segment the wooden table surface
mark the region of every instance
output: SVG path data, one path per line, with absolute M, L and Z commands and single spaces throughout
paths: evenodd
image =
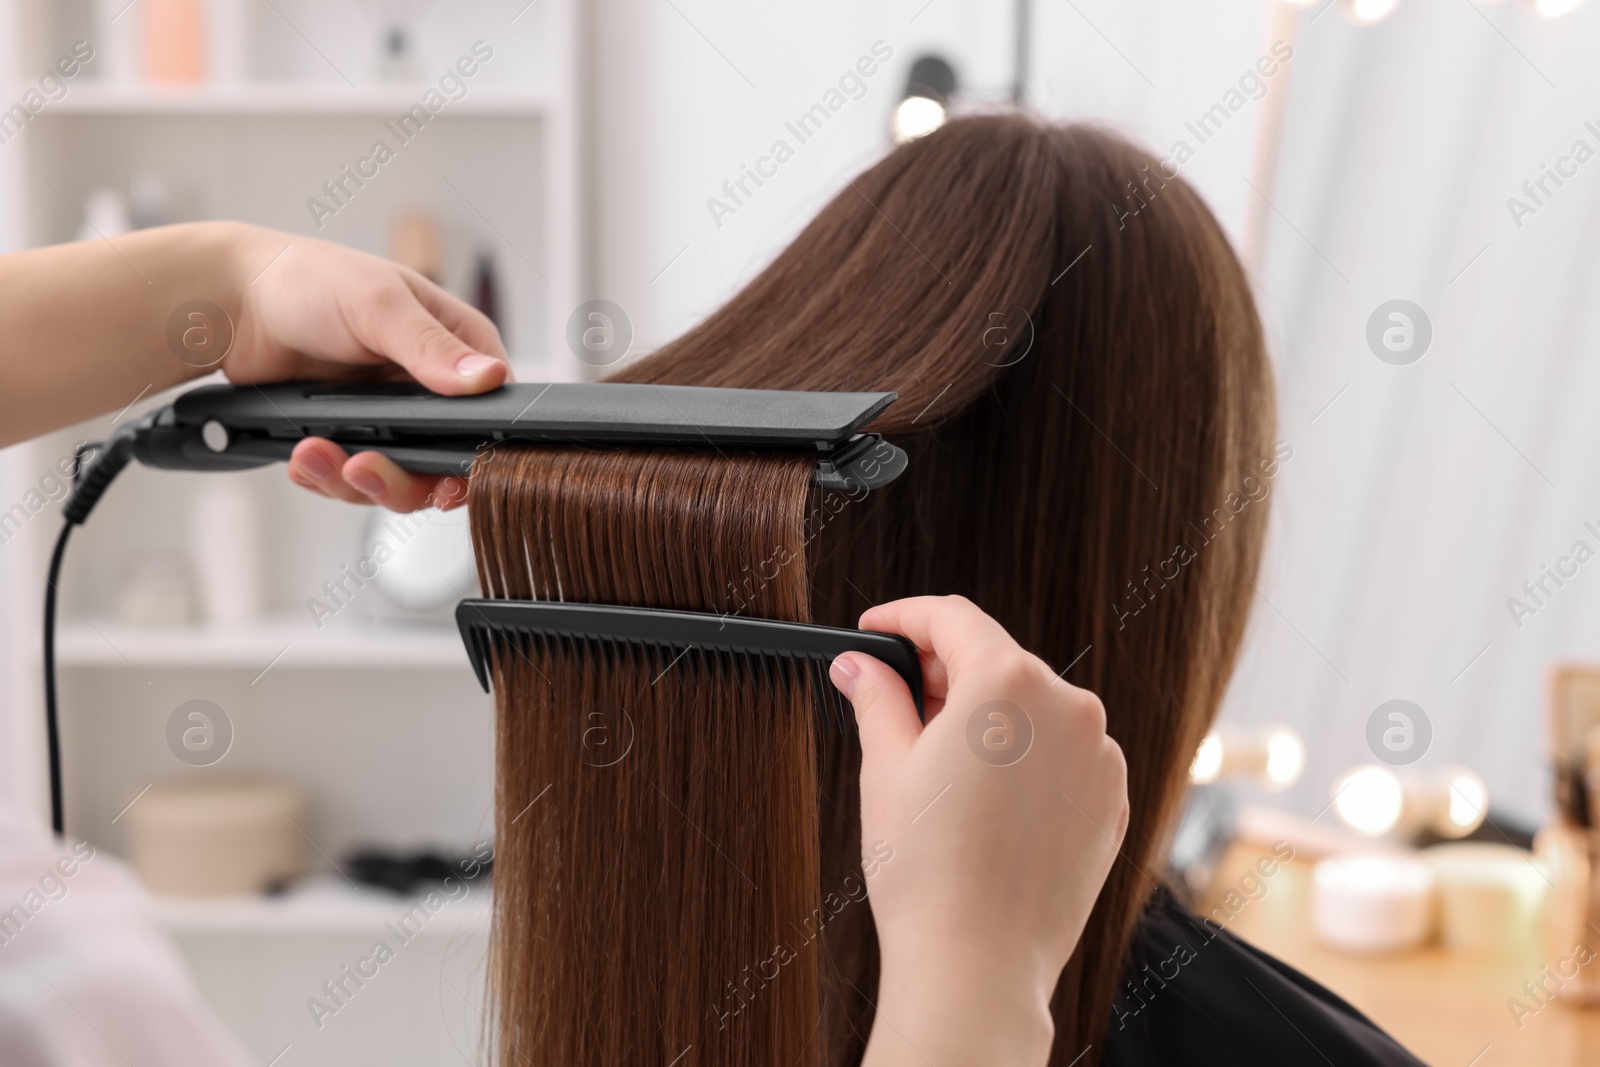
M 1582 1009 L 1557 1000 L 1522 1018 L 1520 1029 L 1506 1002 L 1514 996 L 1535 1008 L 1522 989 L 1523 982 L 1537 978 L 1549 954 L 1542 942 L 1503 952 L 1474 954 L 1447 950 L 1437 945 L 1385 956 L 1352 955 L 1321 946 L 1310 929 L 1312 864 L 1296 859 L 1266 881 L 1266 894 L 1244 906 L 1226 927 L 1229 931 L 1297 968 L 1346 999 L 1428 1064 L 1438 1067 L 1565 1067 L 1569 1065 L 1600 1065 L 1600 1009 Z M 1267 849 L 1253 844 L 1235 844 L 1223 860 L 1214 884 L 1225 893 Z

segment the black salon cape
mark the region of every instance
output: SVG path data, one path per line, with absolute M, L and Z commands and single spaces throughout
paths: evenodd
M 1130 949 L 1130 972 L 1115 999 L 1102 1062 L 1110 1067 L 1257 1064 L 1331 1064 L 1337 1067 L 1424 1067 L 1420 1061 L 1345 1001 L 1302 974 L 1189 912 L 1164 888 L 1153 898 Z

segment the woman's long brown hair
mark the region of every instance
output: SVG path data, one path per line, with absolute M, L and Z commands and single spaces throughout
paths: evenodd
M 1099 696 L 1128 761 L 1131 819 L 1124 847 L 1052 1000 L 1057 1032 L 1051 1064 L 1098 1062 L 1133 930 L 1157 881 L 1193 752 L 1216 712 L 1246 623 L 1266 524 L 1263 481 L 1276 467 L 1271 376 L 1249 286 L 1217 223 L 1195 193 L 1143 151 L 1091 126 L 1051 127 L 1017 115 L 965 118 L 898 149 L 847 186 L 767 269 L 696 329 L 614 376 L 625 381 L 796 389 L 895 390 L 901 397 L 875 425 L 912 456 L 905 476 L 862 499 L 807 491 L 804 457 L 543 450 L 507 454 L 473 472 L 471 501 L 481 572 L 490 594 L 659 604 L 851 625 L 867 606 L 910 595 L 962 593 L 998 619 L 1020 643 Z M 772 688 L 692 671 L 649 685 L 656 666 L 579 650 L 535 649 L 496 672 L 500 719 L 495 989 L 504 1063 L 857 1063 L 871 1025 L 877 947 L 862 883 L 857 748 L 852 735 L 818 729 L 801 683 Z M 632 714 L 632 753 L 610 768 L 584 761 L 584 716 Z

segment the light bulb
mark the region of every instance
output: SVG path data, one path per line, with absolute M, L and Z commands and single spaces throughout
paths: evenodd
M 1270 791 L 1282 790 L 1297 781 L 1304 767 L 1305 757 L 1304 747 L 1296 731 L 1279 724 L 1245 728 L 1221 727 L 1208 733 L 1197 749 L 1190 770 L 1190 781 L 1195 784 L 1209 784 L 1218 780 L 1247 779 Z
M 1405 839 L 1426 831 L 1445 838 L 1461 838 L 1475 831 L 1485 819 L 1488 801 L 1486 785 L 1478 775 L 1464 767 L 1446 767 L 1425 771 L 1410 769 L 1396 770 L 1370 763 L 1348 771 L 1336 785 L 1334 806 L 1340 819 L 1353 829 L 1368 836 L 1394 835 Z
M 1266 785 L 1272 789 L 1283 789 L 1297 781 L 1305 765 L 1305 752 L 1303 744 L 1296 733 L 1286 728 L 1278 728 L 1268 735 L 1266 743 L 1267 754 L 1265 770 Z
M 1376 765 L 1364 765 L 1349 772 L 1335 784 L 1334 807 L 1340 819 L 1348 826 L 1362 834 L 1375 837 L 1387 833 L 1398 824 L 1404 807 L 1404 790 L 1398 777 L 1388 768 Z
M 1480 826 L 1485 819 L 1487 808 L 1487 793 L 1486 786 L 1478 775 L 1464 768 L 1451 768 L 1447 774 L 1449 794 L 1443 819 L 1436 819 L 1434 828 L 1441 836 L 1460 837 L 1469 834 Z
M 1583 0 L 1534 0 L 1533 6 L 1535 11 L 1539 16 L 1550 19 L 1561 17 L 1577 9 L 1581 4 Z
M 898 145 L 930 133 L 939 128 L 946 119 L 946 109 L 940 102 L 925 96 L 911 95 L 901 101 L 894 111 L 892 125 L 892 135 Z
M 1223 742 L 1216 730 L 1208 733 L 1196 751 L 1190 770 L 1191 783 L 1203 785 L 1217 781 L 1221 771 L 1225 755 Z
M 1366 24 L 1374 24 L 1388 17 L 1397 5 L 1397 0 L 1346 0 L 1346 9 L 1350 18 L 1359 23 Z

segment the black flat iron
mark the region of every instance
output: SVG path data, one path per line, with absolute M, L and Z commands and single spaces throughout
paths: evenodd
M 76 482 L 63 507 L 64 523 L 49 564 L 44 623 L 44 661 L 53 827 L 61 833 L 63 816 L 54 650 L 55 590 L 69 533 L 87 517 L 115 476 L 133 460 L 158 469 L 232 472 L 288 460 L 297 441 L 311 436 L 329 439 L 350 452 L 378 451 L 411 473 L 468 475 L 478 454 L 497 445 L 538 442 L 594 446 L 669 446 L 720 450 L 725 447 L 815 450 L 817 487 L 867 492 L 895 480 L 906 468 L 906 453 L 864 428 L 897 398 L 893 392 L 806 392 L 622 383 L 519 383 L 471 397 L 442 397 L 411 383 L 340 385 L 291 383 L 259 386 L 201 386 L 80 452 Z M 922 677 L 916 647 L 904 637 L 801 623 L 624 606 L 478 599 L 461 602 L 456 617 L 474 672 L 487 691 L 493 657 L 531 640 L 598 642 L 674 654 L 692 650 L 711 656 L 755 657 L 763 666 L 799 662 L 843 720 L 844 713 L 823 676 L 826 663 L 845 651 L 860 651 L 883 660 L 904 678 L 922 714 Z
M 878 436 L 859 431 L 897 398 L 895 393 L 798 392 L 620 383 L 511 384 L 475 397 L 441 397 L 409 382 L 355 386 L 293 384 L 239 387 L 220 385 L 197 387 L 134 425 L 131 456 L 147 466 L 180 470 L 237 470 L 287 460 L 298 441 L 307 436 L 327 438 L 349 451 L 378 451 L 413 473 L 467 475 L 476 453 L 496 444 L 521 441 L 606 445 L 663 445 L 715 448 L 727 446 L 817 450 L 817 485 L 830 489 L 873 488 L 893 480 L 905 467 L 905 454 Z

